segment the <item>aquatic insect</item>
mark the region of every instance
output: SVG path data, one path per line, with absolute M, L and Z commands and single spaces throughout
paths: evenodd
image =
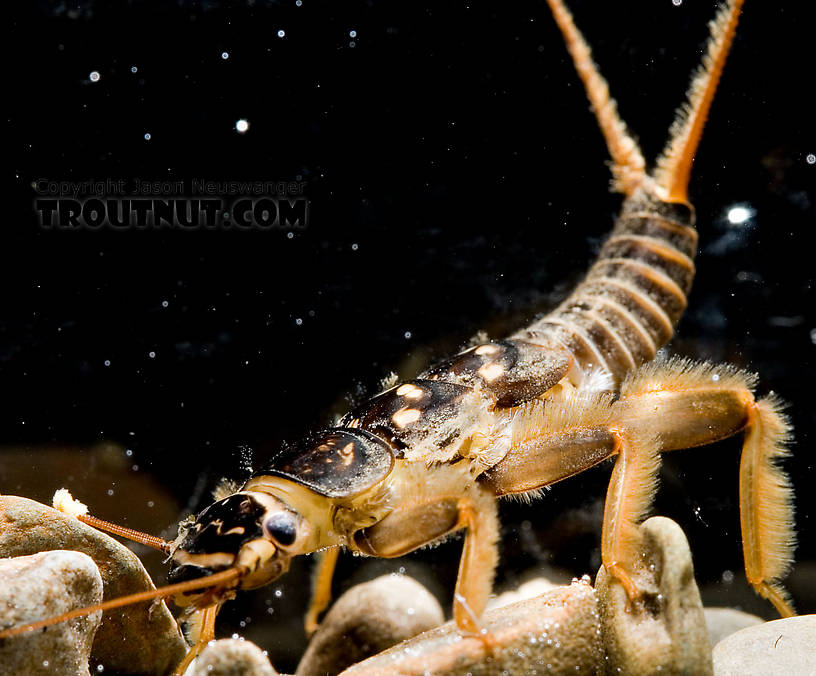
M 706 444 L 743 431 L 746 435 L 739 478 L 745 562 L 750 583 L 784 615 L 793 613 L 778 582 L 790 564 L 793 534 L 790 488 L 775 462 L 785 454 L 789 427 L 775 398 L 753 399 L 754 378 L 735 369 L 676 360 L 652 361 L 684 310 L 693 275 L 697 236 L 687 190 L 692 162 L 734 32 L 742 1 L 732 0 L 715 19 L 709 51 L 655 171 L 649 174 L 637 144 L 629 135 L 571 17 L 559 0 L 549 2 L 583 81 L 612 155 L 615 187 L 626 196 L 616 226 L 585 279 L 557 309 L 502 341 L 480 343 L 353 409 L 334 427 L 283 449 L 237 491 L 218 500 L 182 527 L 176 543 L 156 543 L 172 553 L 171 585 L 155 595 L 176 595 L 177 602 L 201 614 L 200 640 L 191 655 L 213 635 L 216 612 L 236 591 L 265 585 L 284 573 L 294 555 L 321 552 L 316 591 L 306 622 L 311 629 L 328 603 L 331 577 L 341 547 L 369 556 L 396 557 L 464 529 L 465 543 L 453 603 L 454 618 L 462 631 L 488 638 L 478 621 L 488 597 L 497 560 L 496 497 L 531 493 L 612 457 L 616 459 L 605 507 L 602 540 L 602 562 L 636 603 L 641 595 L 628 573 L 639 548 L 637 525 L 651 503 L 661 452 Z M 8 637 L 22 627 L 0 633 Z

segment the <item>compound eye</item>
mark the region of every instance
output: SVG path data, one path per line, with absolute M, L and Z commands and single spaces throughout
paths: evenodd
M 296 516 L 289 512 L 278 512 L 266 518 L 263 523 L 263 529 L 266 536 L 272 540 L 284 546 L 293 544 L 297 535 L 297 525 L 298 521 Z

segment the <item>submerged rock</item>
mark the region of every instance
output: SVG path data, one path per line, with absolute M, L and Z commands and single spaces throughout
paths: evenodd
M 411 578 L 403 575 L 389 574 L 352 587 L 336 601 L 317 630 L 297 668 L 296 676 L 323 676 L 336 674 L 356 663 L 444 622 L 443 611 L 435 598 L 421 585 Z
M 495 597 L 490 599 L 487 605 L 487 610 L 503 607 L 518 602 L 533 598 L 560 586 L 543 577 L 537 577 L 529 580 L 523 583 L 515 589 L 509 590 L 502 593 Z
M 642 598 L 631 604 L 622 585 L 601 566 L 595 584 L 600 599 L 604 641 L 608 656 L 608 667 L 611 672 L 625 674 L 688 674 L 703 675 L 712 673 L 711 647 L 699 592 L 695 582 L 690 550 L 683 531 L 674 521 L 663 517 L 652 517 L 639 526 L 644 543 L 642 557 L 632 575 L 633 581 L 642 593 Z
M 0 627 L 9 628 L 98 603 L 102 600 L 102 581 L 98 568 L 88 555 L 72 551 L 50 551 L 32 555 L 0 560 Z M 99 611 L 88 616 L 72 620 L 39 630 L 0 640 L 0 663 L 4 674 L 87 676 L 89 672 L 89 658 L 94 637 L 103 614 Z
M 718 643 L 713 650 L 714 676 L 742 676 L 753 674 L 765 676 L 816 675 L 816 615 L 807 615 L 777 620 L 746 628 L 734 633 Z
M 45 505 L 20 497 L 0 495 L 0 557 L 17 557 L 57 549 L 83 552 L 93 559 L 101 572 L 105 600 L 155 587 L 135 554 L 111 537 Z M 127 674 L 167 674 L 186 654 L 187 647 L 176 622 L 163 602 L 146 602 L 106 612 L 94 640 L 91 661 L 92 665 L 101 665 L 105 670 Z
M 713 647 L 720 641 L 730 635 L 745 628 L 764 623 L 763 619 L 755 615 L 731 608 L 707 607 L 704 611 L 710 643 Z
M 210 642 L 186 672 L 184 676 L 275 676 L 279 673 L 272 667 L 264 652 L 256 645 L 248 641 L 233 639 L 225 639 Z
M 488 611 L 483 617 L 483 623 L 492 636 L 495 647 L 491 655 L 480 638 L 463 636 L 453 621 L 415 637 L 346 670 L 342 676 L 377 676 L 381 675 L 420 676 L 429 673 L 439 676 L 465 675 L 488 676 L 505 672 L 512 674 L 547 673 L 552 674 L 602 674 L 604 660 L 596 595 L 586 578 L 565 587 L 558 587 L 535 598 Z

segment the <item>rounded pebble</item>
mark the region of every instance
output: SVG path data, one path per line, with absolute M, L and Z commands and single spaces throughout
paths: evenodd
M 256 645 L 248 641 L 236 639 L 224 639 L 211 642 L 185 672 L 185 676 L 275 676 L 279 673 L 273 668 L 263 651 Z
M 764 623 L 763 619 L 755 615 L 731 608 L 707 607 L 704 611 L 709 638 L 712 647 L 728 636 L 742 629 Z
M 336 674 L 349 666 L 442 623 L 444 616 L 439 603 L 424 587 L 408 576 L 390 574 L 352 587 L 336 601 L 317 630 L 297 668 L 296 676 L 323 676 Z
M 772 621 L 743 629 L 727 637 L 716 645 L 713 652 L 714 676 L 748 676 L 752 675 L 773 676 L 816 676 L 816 615 L 811 614 Z
M 58 549 L 84 552 L 94 560 L 102 576 L 105 600 L 155 587 L 138 558 L 127 548 L 109 536 L 49 507 L 25 498 L 0 495 L 0 557 L 20 556 Z M 91 663 L 94 668 L 101 666 L 104 671 L 146 674 L 166 674 L 185 657 L 187 647 L 176 622 L 163 602 L 146 602 L 106 612 L 93 644 Z
M 506 591 L 499 595 L 490 599 L 487 605 L 488 610 L 503 607 L 517 602 L 533 598 L 560 586 L 555 584 L 543 577 L 539 577 L 527 581 L 514 590 Z
M 632 605 L 622 585 L 601 566 L 595 584 L 599 595 L 604 639 L 611 673 L 630 674 L 686 674 L 704 675 L 712 673 L 711 649 L 699 592 L 695 580 L 690 550 L 682 529 L 672 520 L 662 517 L 652 517 L 638 528 L 642 538 L 642 557 L 630 576 L 643 595 Z
M 0 627 L 7 628 L 28 623 L 98 603 L 102 600 L 102 578 L 97 567 L 88 555 L 71 551 L 50 551 L 32 555 L 0 560 Z M 87 676 L 89 672 L 89 657 L 94 636 L 100 624 L 102 613 L 98 611 L 93 614 L 13 637 L 0 641 L 0 663 L 4 674 Z
M 515 603 L 486 612 L 482 619 L 495 644 L 491 655 L 479 637 L 463 636 L 453 621 L 449 622 L 351 667 L 342 676 L 423 676 L 429 673 L 435 676 L 495 676 L 499 674 L 558 674 L 585 675 L 603 673 L 604 659 L 596 595 L 587 578 L 565 587 L 559 587 L 532 599 Z

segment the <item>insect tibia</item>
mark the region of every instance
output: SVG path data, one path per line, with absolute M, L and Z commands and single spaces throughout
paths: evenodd
M 743 0 L 730 0 L 718 13 L 716 17 L 710 24 L 711 34 L 705 55 L 693 78 L 687 94 L 687 101 L 678 110 L 676 119 L 671 128 L 669 142 L 658 161 L 655 177 L 659 193 L 664 200 L 675 202 L 687 202 L 687 190 L 692 164 L 729 50 L 733 41 Z

